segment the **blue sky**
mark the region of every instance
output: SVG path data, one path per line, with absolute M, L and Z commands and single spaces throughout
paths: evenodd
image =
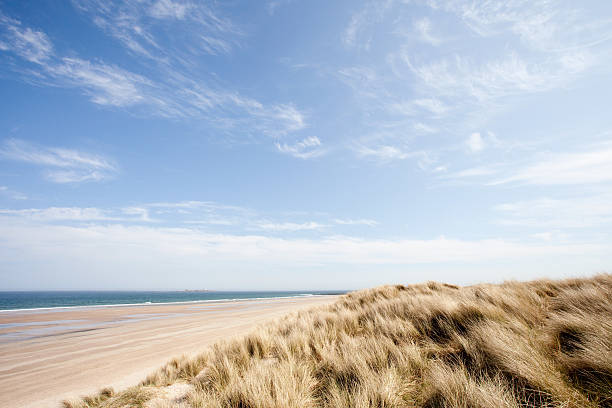
M 0 289 L 351 289 L 387 283 L 438 280 L 460 283 L 585 275 L 612 270 L 612 114 L 612 3 L 597 1 L 305 1 L 301 0 L 204 2 L 149 0 L 128 3 L 96 0 L 0 2 Z

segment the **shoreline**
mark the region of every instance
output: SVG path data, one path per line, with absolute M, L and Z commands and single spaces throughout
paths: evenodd
M 151 306 L 166 305 L 196 304 L 199 303 L 215 303 L 236 302 L 259 301 L 271 299 L 284 299 L 303 298 L 316 297 L 339 296 L 345 293 L 321 294 L 310 294 L 306 293 L 293 296 L 260 297 L 246 298 L 234 298 L 212 299 L 166 302 L 154 302 L 132 303 L 104 304 L 78 305 L 29 308 L 9 309 L 0 309 L 0 313 L 23 312 L 33 311 L 34 312 L 51 310 L 52 311 L 60 311 L 63 309 L 76 309 L 103 308 L 126 307 Z
M 214 343 L 248 333 L 258 325 L 298 310 L 332 303 L 338 295 L 307 296 L 189 303 L 124 305 L 110 307 L 58 309 L 33 311 L 29 308 L 23 311 L 0 314 L 0 405 L 21 408 L 57 407 L 63 399 L 95 393 L 102 387 L 110 386 L 119 389 L 134 385 L 175 357 L 198 354 Z

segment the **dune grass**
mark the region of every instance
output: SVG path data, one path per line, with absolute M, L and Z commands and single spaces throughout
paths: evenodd
M 116 394 L 108 389 L 93 397 L 63 403 L 66 408 L 103 407 L 194 407 L 260 408 L 269 407 L 508 407 L 612 407 L 612 275 L 601 275 L 592 278 L 557 281 L 509 282 L 499 285 L 486 284 L 464 287 L 435 283 L 406 286 L 385 286 L 347 294 L 331 305 L 289 315 L 273 324 L 262 326 L 249 335 L 217 344 L 198 357 L 173 360 L 138 386 Z M 182 383 L 184 391 L 179 396 L 167 392 Z

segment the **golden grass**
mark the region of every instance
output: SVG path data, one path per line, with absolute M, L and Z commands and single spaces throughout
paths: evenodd
M 262 408 L 267 407 L 487 407 L 612 407 L 612 275 L 601 275 L 593 278 L 558 281 L 510 282 L 499 285 L 485 284 L 462 288 L 436 283 L 406 286 L 385 286 L 346 294 L 332 305 L 295 313 L 263 327 L 242 338 L 216 344 L 197 358 L 175 359 L 137 386 L 117 394 L 107 390 L 94 397 L 64 403 L 66 408 L 151 406 L 172 407 Z M 189 391 L 178 399 L 149 401 L 159 390 L 176 383 L 190 383 Z

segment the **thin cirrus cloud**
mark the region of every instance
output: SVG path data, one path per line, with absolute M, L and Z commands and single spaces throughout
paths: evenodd
M 221 85 L 216 77 L 206 75 L 206 71 L 194 69 L 193 64 L 180 64 L 194 57 L 184 57 L 175 54 L 177 49 L 191 48 L 161 44 L 145 27 L 146 18 L 156 20 L 188 20 L 202 28 L 190 27 L 191 33 L 201 32 L 195 42 L 202 45 L 202 51 L 219 52 L 231 46 L 209 33 L 225 36 L 239 32 L 229 21 L 218 16 L 208 6 L 191 4 L 182 10 L 181 4 L 167 1 L 131 3 L 126 5 L 93 1 L 74 1 L 75 6 L 91 17 L 96 25 L 118 39 L 129 49 L 150 54 L 156 51 L 159 61 L 144 65 L 137 59 L 142 69 L 138 73 L 98 59 L 88 60 L 71 51 L 69 57 L 56 50 L 47 34 L 41 31 L 25 26 L 19 21 L 0 14 L 0 51 L 8 52 L 31 63 L 27 68 L 13 64 L 20 76 L 36 84 L 80 89 L 96 105 L 126 109 L 130 112 L 183 120 L 204 119 L 208 126 L 224 131 L 225 140 L 239 140 L 232 135 L 240 135 L 241 140 L 254 140 L 262 135 L 275 139 L 298 132 L 307 127 L 306 116 L 291 102 L 266 104 Z M 114 26 L 118 29 L 106 30 L 107 25 Z
M 277 151 L 302 159 L 311 159 L 325 154 L 326 150 L 321 147 L 322 144 L 318 137 L 312 136 L 304 139 L 293 144 L 283 143 L 276 143 Z
M 28 196 L 18 191 L 16 191 L 6 186 L 0 186 L 0 196 L 3 196 L 8 197 L 14 200 L 24 200 L 28 199 Z
M 418 159 L 418 163 L 420 167 L 425 167 L 430 159 L 426 152 L 422 151 L 411 151 L 407 150 L 403 147 L 390 145 L 381 144 L 376 146 L 369 146 L 361 144 L 354 147 L 354 149 L 359 157 L 372 159 L 382 163 L 397 160 L 402 160 L 416 158 Z
M 299 234 L 303 232 L 314 232 L 318 233 L 335 230 L 341 231 L 347 227 L 374 227 L 380 224 L 376 220 L 365 218 L 340 218 L 322 214 L 294 212 L 282 215 L 265 213 L 249 208 L 213 202 L 197 201 L 182 201 L 178 202 L 162 202 L 144 203 L 118 207 L 103 208 L 93 207 L 60 207 L 13 209 L 0 209 L 0 214 L 5 220 L 41 222 L 66 222 L 77 223 L 104 222 L 109 224 L 138 225 L 142 224 L 204 226 L 210 231 L 216 228 L 226 231 L 230 228 L 233 232 L 250 233 L 254 231 L 265 231 L 266 233 Z M 0 193 L 9 190 L 0 186 Z
M 201 52 L 214 55 L 228 53 L 236 46 L 242 33 L 238 27 L 213 9 L 213 5 L 200 2 L 189 3 L 169 0 L 150 0 L 135 2 L 103 1 L 96 0 L 72 0 L 75 8 L 91 19 L 94 24 L 135 54 L 144 56 L 165 64 L 179 49 L 185 53 L 178 54 L 184 57 L 190 54 Z M 158 34 L 166 32 L 169 28 L 181 34 L 176 36 L 189 44 L 179 44 L 165 36 Z M 199 32 L 199 36 L 183 35 L 190 34 L 191 30 Z
M 372 227 L 376 226 L 379 224 L 377 221 L 370 219 L 339 219 L 338 218 L 334 219 L 335 224 L 344 225 L 362 225 Z
M 250 208 L 203 201 L 178 201 L 180 202 L 148 203 L 118 207 L 105 208 L 89 207 L 59 207 L 16 209 L 0 209 L 0 215 L 7 221 L 27 221 L 45 223 L 69 222 L 73 225 L 80 223 L 103 222 L 110 224 L 135 225 L 147 224 L 166 225 L 206 226 L 206 230 L 220 229 L 224 231 L 230 229 L 235 232 L 246 233 L 257 231 L 274 234 L 299 234 L 305 232 L 320 233 L 324 231 L 341 230 L 348 226 L 361 227 L 374 227 L 378 225 L 377 221 L 364 218 L 335 218 L 322 214 L 296 214 L 280 216 L 262 213 Z M 8 189 L 0 188 L 0 193 Z
M 541 185 L 563 185 L 594 184 L 612 181 L 612 146 L 609 142 L 592 150 L 572 153 L 560 153 L 543 155 L 534 163 L 515 170 L 508 176 L 491 181 L 489 185 L 498 185 L 511 183 Z
M 415 129 L 421 124 L 456 137 L 479 132 L 478 127 L 495 120 L 495 114 L 513 109 L 520 99 L 569 87 L 605 63 L 611 50 L 612 28 L 610 20 L 583 9 L 579 3 L 553 4 L 547 1 L 472 2 L 468 1 L 426 1 L 427 15 L 419 17 L 412 2 L 369 2 L 355 11 L 345 27 L 343 43 L 362 54 L 355 55 L 358 64 L 340 69 L 343 75 L 340 79 L 351 88 L 362 112 L 361 135 L 357 141 L 366 148 L 357 151 L 359 157 L 378 157 L 386 161 L 406 159 L 405 151 L 420 150 L 418 138 L 406 146 L 407 126 Z M 447 160 L 455 161 L 458 147 L 431 145 L 426 148 L 431 157 L 446 156 Z M 386 58 L 361 58 L 363 51 L 374 50 L 386 52 Z M 463 39 L 480 43 L 478 51 L 455 46 Z M 372 136 L 376 129 L 386 128 L 388 137 L 383 143 Z M 482 144 L 472 142 L 464 152 L 475 153 Z M 450 24 L 442 26 L 437 16 L 443 16 Z M 407 35 L 405 27 L 412 27 L 412 35 Z M 414 31 L 420 43 L 415 45 Z M 450 163 L 438 163 L 433 169 Z M 452 35 L 443 32 L 452 29 Z
M 49 147 L 38 145 L 17 139 L 7 139 L 0 148 L 0 158 L 7 160 L 23 162 L 42 167 L 44 176 L 47 180 L 57 183 L 76 183 L 92 181 L 102 181 L 114 177 L 118 171 L 118 167 L 110 160 L 102 156 L 83 152 L 77 150 L 57 147 Z
M 418 35 L 421 40 L 434 46 L 439 45 L 442 41 L 441 39 L 433 35 L 432 30 L 432 24 L 429 18 L 423 18 L 418 20 L 414 24 L 414 28 Z
M 481 103 L 498 99 L 509 96 L 548 91 L 565 84 L 576 75 L 588 69 L 592 62 L 592 58 L 586 51 L 582 53 L 567 54 L 559 58 L 537 63 L 527 61 L 514 52 L 508 56 L 481 64 L 476 64 L 471 58 L 458 56 L 452 59 L 445 59 L 428 63 L 417 63 L 407 54 L 402 52 L 397 56 L 403 65 L 427 87 L 443 97 L 468 97 L 473 100 Z
M 612 222 L 612 194 L 605 192 L 597 194 L 589 194 L 578 197 L 574 196 L 559 198 L 544 197 L 535 199 L 504 203 L 498 205 L 493 208 L 500 216 L 500 223 L 507 226 L 562 229 L 595 228 L 607 226 Z
M 34 30 L 28 27 L 23 27 L 19 21 L 6 16 L 0 10 L 0 50 L 11 50 L 18 55 L 30 62 L 37 63 L 42 63 L 50 58 L 53 52 L 53 47 L 51 42 L 45 33 Z
M 67 84 L 82 89 L 84 93 L 88 95 L 94 104 L 119 107 L 135 105 L 143 102 L 147 93 L 145 89 L 153 84 L 144 77 L 129 72 L 115 66 L 106 65 L 101 63 L 94 63 L 77 58 L 63 58 L 60 64 L 46 67 L 48 73 L 53 77 L 63 81 Z
M 101 221 L 120 220 L 120 218 L 113 217 L 109 212 L 98 208 L 60 207 L 50 207 L 42 209 L 35 208 L 15 210 L 5 209 L 0 209 L 0 216 L 22 219 L 33 221 L 51 222 L 60 221 Z
M 323 224 L 316 222 L 310 221 L 302 223 L 288 222 L 276 223 L 266 222 L 260 223 L 256 225 L 256 228 L 263 230 L 275 232 L 296 231 L 300 231 L 319 230 L 327 227 L 327 224 Z

